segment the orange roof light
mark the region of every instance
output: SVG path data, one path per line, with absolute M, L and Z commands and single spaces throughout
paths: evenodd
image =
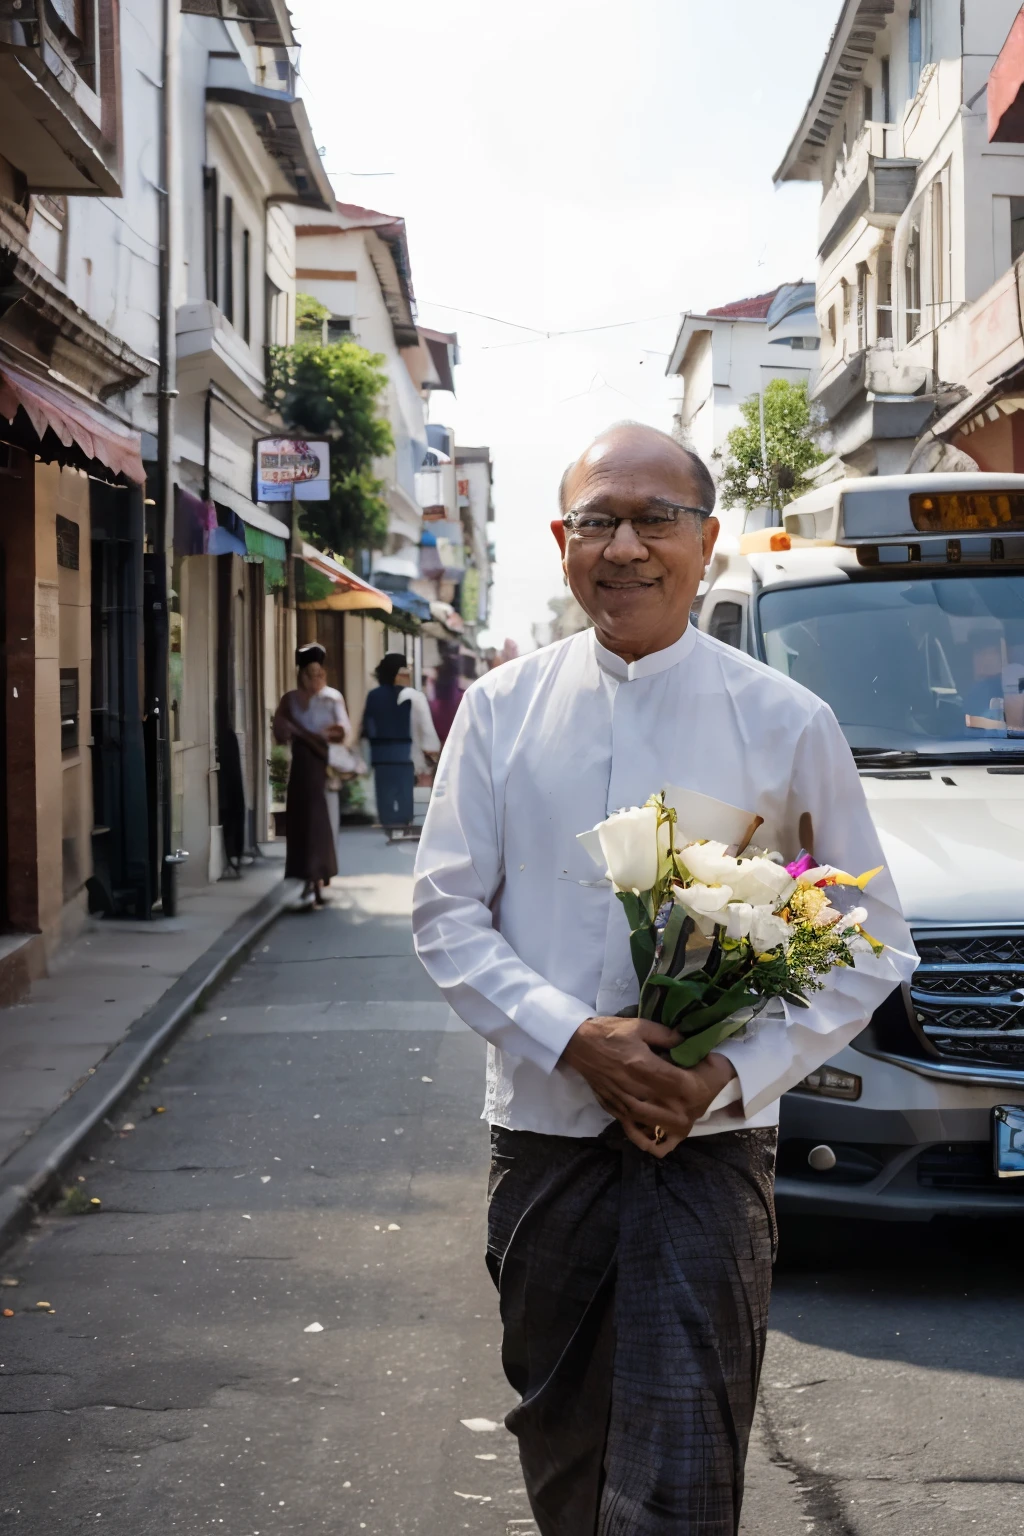
M 776 552 L 789 551 L 792 546 L 791 538 L 789 534 L 785 532 L 779 531 L 771 534 L 769 545 L 771 551 Z

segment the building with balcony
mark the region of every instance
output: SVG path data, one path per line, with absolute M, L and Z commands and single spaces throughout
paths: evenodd
M 79 6 L 67 0 L 26 0 L 0 8 L 0 470 L 5 491 L 0 535 L 0 899 L 0 996 L 8 999 L 82 923 L 95 885 L 116 886 L 127 907 L 147 913 L 154 892 L 147 782 L 152 763 L 143 682 L 145 481 L 155 415 L 152 359 L 157 351 L 158 182 L 160 35 L 158 0 L 142 0 L 127 19 L 114 0 Z M 132 124 L 131 146 L 125 146 L 124 120 Z
M 493 498 L 493 466 L 489 446 L 469 447 L 456 444 L 455 456 L 456 490 L 466 549 L 464 572 L 459 593 L 459 611 L 474 643 L 478 634 L 488 623 L 492 580 L 494 507 Z
M 190 851 L 186 880 L 215 880 L 267 836 L 269 724 L 279 696 L 292 682 L 296 624 L 287 593 L 292 530 L 290 508 L 254 500 L 254 443 L 282 432 L 281 420 L 266 400 L 267 348 L 294 340 L 297 242 L 292 209 L 325 210 L 334 202 L 303 104 L 296 93 L 297 47 L 284 0 L 251 0 L 236 19 L 208 0 L 183 0 L 180 24 L 178 111 L 178 171 L 175 189 L 176 378 L 174 556 L 170 577 L 172 842 Z
M 1017 216 L 1024 216 L 1024 184 L 1021 197 L 1010 200 L 1008 212 L 1012 263 L 986 292 L 958 317 L 965 364 L 961 397 L 933 423 L 931 454 L 967 456 L 964 462 L 992 472 L 1024 472 L 1024 329 L 1021 306 L 1024 295 L 1024 240 Z M 1015 19 L 989 77 L 987 89 L 988 138 L 991 145 L 1024 145 L 1024 8 Z
M 394 437 L 394 451 L 375 463 L 374 472 L 384 484 L 389 510 L 387 541 L 382 549 L 371 552 L 365 575 L 391 599 L 392 615 L 357 613 L 317 618 L 317 633 L 330 650 L 344 655 L 344 667 L 332 678 L 344 693 L 354 719 L 358 717 L 376 665 L 387 649 L 407 648 L 419 679 L 432 663 L 433 630 L 439 626 L 444 634 L 464 627 L 456 602 L 465 556 L 451 435 L 445 427 L 427 425 L 428 402 L 433 391 L 453 391 L 458 352 L 456 336 L 418 326 L 408 238 L 403 218 L 339 201 L 326 212 L 295 214 L 298 256 L 297 284 L 330 311 L 323 325 L 324 341 L 350 339 L 382 358 L 388 384 L 382 403 Z
M 1019 147 L 990 145 L 986 129 L 985 82 L 1019 6 L 1010 0 L 846 0 L 807 107 L 776 175 L 776 182 L 808 180 L 821 182 L 816 306 L 823 347 L 812 396 L 829 424 L 823 441 L 846 474 L 895 473 L 907 468 L 921 433 L 958 397 L 965 371 L 963 313 L 1012 262 L 1015 201 L 1024 188 L 1024 170 Z

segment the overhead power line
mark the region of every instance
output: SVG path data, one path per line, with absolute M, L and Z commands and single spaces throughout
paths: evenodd
M 584 327 L 549 330 L 512 321 L 496 316 L 424 299 L 419 302 L 455 313 L 480 318 L 517 329 L 530 332 L 536 341 L 550 340 L 565 336 L 581 335 L 679 317 L 676 311 L 655 316 L 638 317 L 622 321 Z M 525 345 L 530 342 L 484 345 L 481 350 L 494 349 L 500 346 Z

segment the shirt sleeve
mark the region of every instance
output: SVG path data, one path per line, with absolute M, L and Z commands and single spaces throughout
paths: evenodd
M 784 1003 L 755 1019 L 747 1033 L 717 1048 L 736 1068 L 745 1117 L 758 1113 L 843 1048 L 865 1027 L 877 1007 L 894 988 L 909 980 L 918 961 L 889 871 L 884 869 L 867 886 L 861 903 L 869 910 L 865 929 L 887 946 L 882 955 L 858 955 L 854 966 L 833 969 L 821 991 L 809 993 L 809 1008 L 803 1009 Z M 823 705 L 806 726 L 795 751 L 788 821 L 795 839 L 803 816 L 811 817 L 815 859 L 857 875 L 885 862 L 850 750 L 832 711 Z
M 339 693 L 334 701 L 335 707 L 335 723 L 342 727 L 347 733 L 351 731 L 351 722 L 347 710 L 343 695 Z
M 413 690 L 413 711 L 417 737 L 417 744 L 424 753 L 438 753 L 441 745 L 436 731 L 427 698 L 422 692 Z
M 491 909 L 504 877 L 499 815 L 491 772 L 492 704 L 484 690 L 475 687 L 466 692 L 443 751 L 417 854 L 413 903 L 413 930 L 416 952 L 432 980 L 461 1019 L 499 1049 L 529 1061 L 550 1074 L 579 1024 L 594 1014 L 594 1007 L 556 987 L 522 960 L 495 927 Z

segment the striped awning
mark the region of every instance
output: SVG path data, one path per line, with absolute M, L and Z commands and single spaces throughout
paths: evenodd
M 45 382 L 3 360 L 0 364 L 0 414 L 12 423 L 19 409 L 23 409 L 40 441 L 50 429 L 65 448 L 75 446 L 89 459 L 93 459 L 136 484 L 142 485 L 146 479 L 141 457 L 141 435 L 98 406 L 50 382 Z
M 382 610 L 389 613 L 393 610 L 391 597 L 356 575 L 338 562 L 305 543 L 301 547 L 301 560 L 296 569 L 296 582 L 298 607 L 305 610 L 332 611 L 361 610 Z

